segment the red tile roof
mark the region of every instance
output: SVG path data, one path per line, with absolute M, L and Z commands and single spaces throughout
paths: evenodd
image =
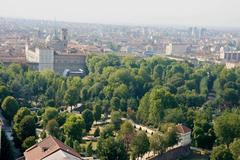
M 191 132 L 191 129 L 181 124 L 177 124 L 179 125 L 176 125 L 176 128 L 179 133 L 185 134 Z
M 51 155 L 59 150 L 61 150 L 81 159 L 81 156 L 75 151 L 70 147 L 66 145 L 59 140 L 52 136 L 48 136 L 48 137 L 44 139 L 40 142 L 34 145 L 28 149 L 24 152 L 24 157 L 28 160 L 40 160 Z

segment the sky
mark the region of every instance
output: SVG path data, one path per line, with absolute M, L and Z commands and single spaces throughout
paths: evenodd
M 0 0 L 0 17 L 26 18 L 27 19 L 54 20 L 89 23 L 118 24 L 145 25 L 169 25 L 192 26 L 204 26 L 227 27 L 240 27 L 240 0 Z

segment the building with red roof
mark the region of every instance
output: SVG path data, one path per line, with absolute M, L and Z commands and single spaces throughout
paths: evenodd
M 19 158 L 18 160 L 80 160 L 82 159 L 80 155 L 73 149 L 54 137 L 52 136 L 48 136 L 48 137 L 44 139 L 40 142 L 27 149 L 24 153 L 24 157 Z
M 183 146 L 189 145 L 191 142 L 191 129 L 187 127 L 186 126 L 181 124 L 177 124 L 176 126 L 177 132 L 179 136 L 179 141 L 178 145 Z

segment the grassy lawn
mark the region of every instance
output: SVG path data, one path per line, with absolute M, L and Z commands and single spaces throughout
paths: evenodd
M 81 143 L 81 147 L 83 147 L 87 148 L 87 146 L 90 142 L 91 144 L 91 141 L 87 141 L 83 143 Z M 97 146 L 97 142 L 92 142 L 93 151 L 94 150 L 96 150 Z
M 94 150 L 96 150 L 97 146 L 97 141 L 84 141 L 81 143 L 81 147 L 85 147 L 86 148 L 88 144 L 92 142 L 93 151 Z M 95 131 L 97 127 L 95 125 L 94 128 L 93 126 L 87 135 L 89 136 L 93 136 Z M 104 124 L 103 126 L 98 126 L 100 130 L 100 132 L 102 132 L 104 128 Z
M 97 127 L 95 126 L 94 127 L 93 126 L 89 132 L 89 135 L 93 135 Z M 100 132 L 102 132 L 104 128 L 104 126 L 98 126 L 100 130 Z

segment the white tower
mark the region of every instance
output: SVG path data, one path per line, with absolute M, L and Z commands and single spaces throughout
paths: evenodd
M 225 59 L 225 56 L 224 47 L 221 47 L 220 50 L 220 59 L 223 59 L 221 60 Z
M 167 55 L 172 55 L 172 52 L 173 48 L 172 43 L 168 43 L 170 44 L 166 45 L 166 52 L 165 50 L 166 54 Z

